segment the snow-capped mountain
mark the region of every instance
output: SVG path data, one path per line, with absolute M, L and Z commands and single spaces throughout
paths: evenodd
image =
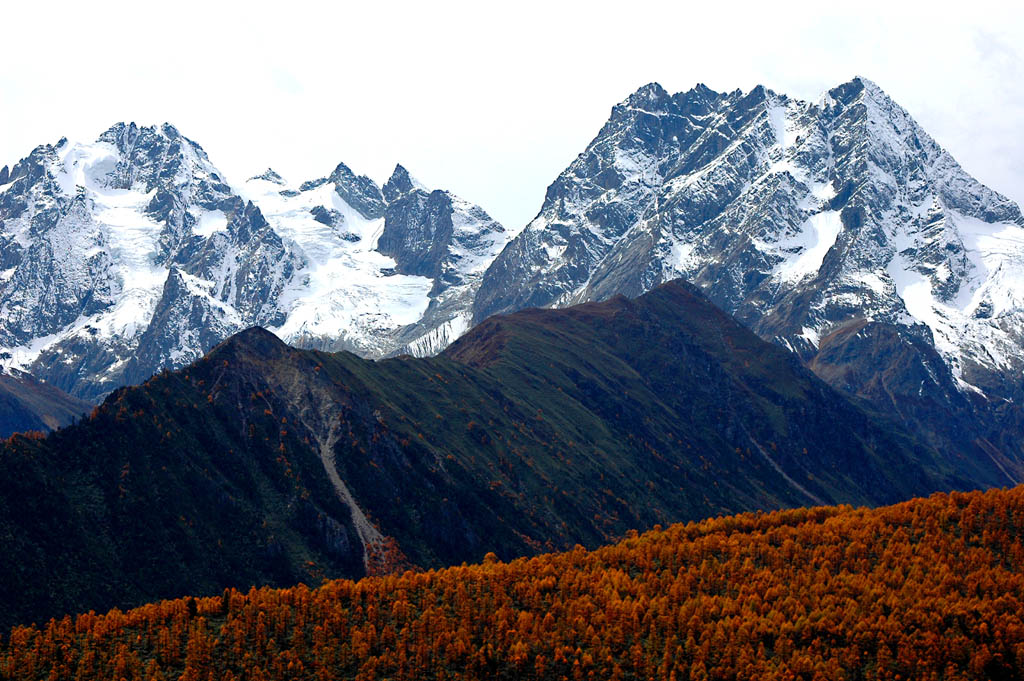
M 871 81 L 857 77 L 809 103 L 764 89 L 718 93 L 704 86 L 672 95 L 656 84 L 647 85 L 613 108 L 610 119 L 584 152 L 551 184 L 539 213 L 489 267 L 474 306 L 474 320 L 528 306 L 561 306 L 623 294 L 635 296 L 671 279 L 683 276 L 763 337 L 792 349 L 822 378 L 900 420 L 925 441 L 956 457 L 970 456 L 1004 463 L 1004 457 L 1024 459 L 1024 301 L 1024 220 L 1017 205 L 971 178 L 908 114 Z
M 397 271 L 407 275 L 426 277 L 434 282 L 430 292 L 431 302 L 421 321 L 402 329 L 397 337 L 400 351 L 419 356 L 436 354 L 472 327 L 472 307 L 485 271 L 513 236 L 481 209 L 447 192 L 427 190 L 409 176 L 400 165 L 383 188 L 386 203 L 385 222 L 377 250 L 395 259 Z
M 712 299 L 766 337 L 776 339 L 807 358 L 816 354 L 821 339 L 853 319 L 892 324 L 935 345 L 961 388 L 991 391 L 1007 373 L 1020 379 L 1024 364 L 1024 221 L 1016 204 L 974 180 L 902 109 L 872 82 L 857 77 L 813 102 L 795 100 L 759 87 L 749 92 L 717 93 L 702 85 L 674 96 L 652 83 L 613 108 L 611 118 L 590 145 L 551 185 L 539 214 L 490 267 L 475 306 L 475 318 L 528 305 L 557 306 L 624 293 L 632 296 L 673 278 L 684 277 L 704 287 Z
M 956 452 L 975 446 L 987 456 L 1024 455 L 1024 446 L 1012 444 L 1024 397 L 1024 220 L 1017 205 L 974 180 L 875 84 L 857 77 L 808 103 L 763 89 L 719 93 L 702 86 L 673 96 L 652 83 L 618 104 L 593 142 L 550 186 L 538 216 L 516 236 L 478 208 L 444 191 L 426 189 L 399 165 L 383 187 L 341 164 L 325 177 L 292 185 L 271 169 L 236 186 L 226 182 L 200 147 L 170 127 L 113 126 L 94 143 L 43 145 L 0 177 L 0 361 L 90 400 L 163 368 L 186 364 L 232 333 L 251 325 L 265 326 L 289 343 L 326 350 L 347 349 L 367 357 L 436 353 L 488 315 L 533 306 L 560 306 L 646 291 L 665 281 L 684 276 L 762 336 L 794 350 L 817 375 L 915 426 L 918 433 Z
M 430 191 L 411 178 L 405 168 L 399 165 L 382 189 L 365 177 L 357 177 L 342 163 L 330 176 L 289 188 L 273 170 L 249 180 L 240 191 L 258 205 L 278 233 L 304 255 L 305 266 L 278 304 L 289 313 L 282 324 L 269 327 L 284 340 L 301 346 L 329 350 L 346 349 L 370 358 L 403 352 L 419 355 L 436 353 L 468 329 L 472 303 L 484 271 L 512 236 L 478 207 L 442 190 Z
M 235 188 L 224 179 L 201 148 L 169 125 L 154 127 L 118 124 L 89 144 L 42 145 L 11 169 L 0 170 L 0 360 L 4 368 L 24 369 L 76 395 L 94 399 L 125 383 L 142 381 L 157 370 L 190 363 L 222 339 L 248 326 L 264 326 L 293 344 L 355 351 L 371 358 L 403 351 L 421 354 L 439 349 L 468 327 L 469 309 L 485 268 L 512 236 L 480 209 L 442 191 L 429 191 L 413 183 L 400 165 L 385 190 L 341 164 L 327 177 L 291 186 L 271 170 Z M 401 243 L 421 240 L 435 266 L 426 269 L 408 261 Z

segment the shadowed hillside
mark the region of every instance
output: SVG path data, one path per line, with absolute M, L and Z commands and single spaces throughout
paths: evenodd
M 849 402 L 802 367 L 793 355 L 760 340 L 683 283 L 670 283 L 632 302 L 622 297 L 559 311 L 530 310 L 488 320 L 437 358 L 366 361 L 351 355 L 295 350 L 260 328 L 238 334 L 190 367 L 114 393 L 88 420 L 43 439 L 16 437 L 0 449 L 0 596 L 7 624 L 70 612 L 258 584 L 283 585 L 418 566 L 437 567 L 481 559 L 490 550 L 504 558 L 612 541 L 630 529 L 730 512 L 824 503 L 886 503 L 939 489 L 990 484 L 983 469 L 935 461 L 927 450 Z

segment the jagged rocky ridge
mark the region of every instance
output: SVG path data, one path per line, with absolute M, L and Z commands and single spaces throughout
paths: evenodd
M 488 270 L 473 308 L 476 322 L 498 311 L 605 299 L 619 292 L 634 296 L 676 276 L 687 278 L 763 337 L 793 350 L 826 380 L 904 418 L 924 438 L 958 456 L 971 449 L 977 456 L 1022 455 L 1019 406 L 1024 400 L 1024 220 L 1017 205 L 971 178 L 909 115 L 872 82 L 858 77 L 809 103 L 761 88 L 719 94 L 702 85 L 673 96 L 656 84 L 647 85 L 613 108 L 611 117 L 590 145 L 550 186 L 539 214 L 507 247 Z
M 329 176 L 292 187 L 271 170 L 237 187 L 228 184 L 200 147 L 169 125 L 154 127 L 118 124 L 90 144 L 59 143 L 37 147 L 27 158 L 0 174 L 0 311 L 0 360 L 6 369 L 23 369 L 77 396 L 93 400 L 126 383 L 140 382 L 161 368 L 183 366 L 232 333 L 259 324 L 297 344 L 328 349 L 350 349 L 366 356 L 437 352 L 468 328 L 472 301 L 483 271 L 511 235 L 479 208 L 443 191 L 430 191 L 412 181 L 400 165 L 383 189 L 341 163 Z
M 1003 473 L 984 461 L 943 462 L 887 421 L 864 411 L 808 372 L 790 352 L 762 340 L 717 308 L 689 284 L 673 281 L 633 301 L 620 297 L 563 310 L 532 310 L 490 318 L 437 357 L 366 361 L 352 354 L 293 349 L 263 329 L 244 330 L 190 366 L 114 392 L 89 418 L 42 439 L 17 437 L 0 445 L 0 603 L 0 625 L 75 611 L 133 605 L 168 596 L 218 594 L 224 587 L 320 581 L 325 576 L 362 576 L 384 554 L 392 570 L 408 561 L 427 568 L 481 559 L 489 550 L 507 558 L 581 544 L 595 546 L 634 528 L 743 510 L 841 502 L 877 504 L 944 489 L 998 484 Z

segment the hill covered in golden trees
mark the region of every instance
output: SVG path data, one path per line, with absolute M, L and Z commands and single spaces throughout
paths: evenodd
M 595 551 L 577 550 L 502 563 L 491 556 L 481 565 L 329 583 L 317 588 L 229 590 L 217 597 L 166 601 L 131 610 L 66 617 L 39 627 L 16 627 L 0 645 L 0 676 L 9 679 L 370 679 L 1021 679 L 1024 661 L 1024 486 L 1008 490 L 937 495 L 879 509 L 856 509 L 846 506 L 745 514 L 654 530 Z

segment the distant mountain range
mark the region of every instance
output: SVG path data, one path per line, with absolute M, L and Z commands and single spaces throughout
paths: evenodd
M 365 357 L 435 354 L 492 313 L 638 294 L 682 276 L 765 339 L 787 347 L 830 384 L 899 416 L 923 440 L 946 453 L 1004 461 L 1024 457 L 1020 406 L 1024 400 L 1024 220 L 1017 205 L 974 180 L 885 93 L 867 79 L 856 78 L 807 103 L 764 89 L 719 93 L 701 85 L 677 95 L 648 84 L 617 105 L 592 143 L 549 187 L 538 215 L 524 230 L 509 230 L 449 192 L 425 190 L 400 165 L 383 188 L 341 164 L 327 177 L 292 185 L 271 170 L 240 184 L 229 184 L 198 145 L 169 125 L 153 128 L 117 124 L 90 144 L 44 145 L 0 175 L 0 363 L 93 402 L 122 384 L 137 383 L 160 369 L 184 366 L 233 333 L 256 324 L 301 347 L 350 350 Z
M 14 374 L 0 374 L 0 437 L 6 437 L 16 432 L 33 431 L 48 431 L 68 424 L 90 412 L 93 407 L 90 403 L 73 397 L 50 385 L 40 382 L 29 375 L 18 372 Z
M 270 170 L 236 187 L 228 184 L 201 148 L 169 125 L 151 127 L 117 124 L 90 144 L 42 145 L 11 169 L 0 169 L 0 363 L 27 371 L 74 395 L 95 401 L 119 386 L 144 380 L 163 367 L 183 367 L 235 332 L 256 324 L 273 330 L 284 339 L 308 347 L 351 350 L 372 357 L 405 352 L 430 355 L 469 329 L 470 309 L 484 271 L 511 236 L 482 210 L 446 192 L 424 189 L 400 165 L 383 188 L 340 163 L 329 176 L 292 186 Z
M 185 594 L 215 594 L 228 585 L 316 583 L 323 576 L 360 576 L 381 567 L 434 567 L 481 559 L 490 550 L 504 557 L 606 542 L 634 528 L 743 510 L 832 503 L 880 504 L 944 489 L 1001 484 L 1003 473 L 988 460 L 942 459 L 891 422 L 858 406 L 814 376 L 787 350 L 760 340 L 687 284 L 673 281 L 635 300 L 619 297 L 562 310 L 532 310 L 490 318 L 434 359 L 405 357 L 373 362 L 351 354 L 296 350 L 262 329 L 247 329 L 188 367 L 115 392 L 89 417 L 44 439 L 18 436 L 0 446 L 0 600 L 4 624 Z

